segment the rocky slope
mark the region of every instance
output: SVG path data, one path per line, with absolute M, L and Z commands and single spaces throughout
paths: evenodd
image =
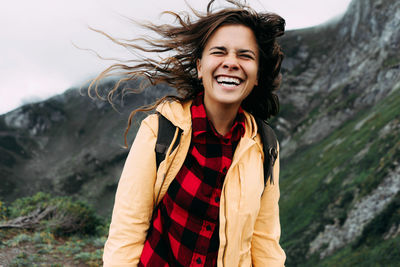
M 353 0 L 344 16 L 336 21 L 321 26 L 288 32 L 281 41 L 286 55 L 283 67 L 283 83 L 280 90 L 281 110 L 280 116 L 272 120 L 281 141 L 281 202 L 282 244 L 288 256 L 287 266 L 336 266 L 395 265 L 400 263 L 400 253 L 389 249 L 400 245 L 400 116 L 400 2 L 391 0 Z M 165 93 L 166 87 L 156 91 L 147 91 L 142 95 L 125 98 L 118 114 L 105 102 L 93 101 L 74 90 L 40 103 L 24 106 L 0 117 L 0 197 L 7 201 L 39 191 L 46 191 L 77 196 L 94 204 L 102 215 L 109 215 L 118 179 L 127 152 L 123 147 L 122 137 L 129 111 L 133 108 L 152 101 Z
M 104 215 L 109 215 L 112 207 L 116 187 L 128 150 L 124 148 L 124 140 L 123 136 L 129 114 L 132 109 L 152 102 L 157 98 L 172 91 L 164 86 L 157 86 L 158 90 L 150 90 L 138 95 L 134 94 L 126 95 L 123 101 L 117 97 L 115 109 L 107 102 L 89 98 L 85 90 L 72 89 L 62 94 L 40 103 L 26 105 L 4 115 L 0 116 L 0 184 L 0 195 L 2 199 L 9 202 L 19 197 L 33 194 L 38 191 L 52 192 L 58 195 L 74 195 L 91 203 Z M 134 123 L 128 140 L 132 141 L 142 114 Z M 111 81 L 101 85 L 100 91 L 104 90 L 113 86 Z M 138 85 L 130 84 L 134 89 Z
M 353 0 L 345 15 L 339 21 L 317 27 L 290 32 L 282 42 L 287 55 L 284 65 L 284 83 L 281 89 L 282 114 L 275 122 L 280 132 L 282 149 L 281 212 L 283 232 L 283 243 L 288 253 L 288 265 L 329 265 L 338 261 L 335 255 L 355 255 L 364 249 L 359 240 L 372 240 L 384 244 L 400 244 L 399 231 L 399 202 L 400 118 L 400 1 L 369 1 Z M 336 266 L 352 266 L 348 261 Z M 385 217 L 381 214 L 388 214 L 388 209 L 395 213 Z M 394 258 L 400 265 L 400 257 Z

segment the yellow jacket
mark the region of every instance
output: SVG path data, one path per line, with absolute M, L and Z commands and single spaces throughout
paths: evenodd
M 218 266 L 232 267 L 237 266 L 254 266 L 259 267 L 284 266 L 285 254 L 279 244 L 280 232 L 279 211 L 278 202 L 280 194 L 279 189 L 279 156 L 273 168 L 274 183 L 264 186 L 263 167 L 263 151 L 255 120 L 249 113 L 245 112 L 246 119 L 245 124 L 246 130 L 237 147 L 230 168 L 227 173 L 222 190 L 220 204 L 220 224 L 219 232 L 220 242 L 218 256 Z M 184 104 L 176 102 L 168 102 L 159 106 L 157 110 L 178 127 L 183 130 L 179 146 L 173 151 L 168 150 L 165 160 L 160 165 L 157 172 L 156 168 L 154 147 L 157 139 L 158 123 L 157 115 L 151 115 L 144 119 L 140 127 L 128 156 L 118 185 L 108 239 L 105 245 L 103 258 L 104 266 L 137 266 L 143 247 L 154 207 L 161 201 L 171 183 L 181 168 L 188 152 L 192 134 L 190 109 L 191 101 Z M 173 144 L 178 134 L 178 129 L 174 137 Z

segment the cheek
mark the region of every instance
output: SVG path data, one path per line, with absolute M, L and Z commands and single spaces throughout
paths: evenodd
M 258 66 L 254 66 L 251 72 L 252 74 L 253 80 L 254 78 L 257 86 L 259 74 L 259 70 Z
M 204 78 L 208 79 L 213 76 L 214 71 L 214 67 L 212 63 L 213 62 L 206 61 L 205 60 L 201 66 L 201 74 L 202 78 Z
M 258 76 L 259 68 L 258 64 L 255 64 L 252 66 L 253 70 L 252 72 L 257 76 Z

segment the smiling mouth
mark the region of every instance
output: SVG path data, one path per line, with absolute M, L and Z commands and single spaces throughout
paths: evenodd
M 219 76 L 215 78 L 219 85 L 220 84 L 225 86 L 232 87 L 240 85 L 242 82 L 242 80 L 238 78 L 235 77 Z

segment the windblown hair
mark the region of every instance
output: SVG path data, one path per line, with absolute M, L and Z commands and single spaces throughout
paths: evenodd
M 277 114 L 279 110 L 279 101 L 275 91 L 279 88 L 281 81 L 280 71 L 283 54 L 275 38 L 284 34 L 285 20 L 275 13 L 258 13 L 247 5 L 235 0 L 225 0 L 235 7 L 220 9 L 213 12 L 212 5 L 215 0 L 211 0 L 208 4 L 206 13 L 202 13 L 192 8 L 191 9 L 196 18 L 192 19 L 188 13 L 175 13 L 168 10 L 162 13 L 172 15 L 177 23 L 173 25 L 168 24 L 158 25 L 151 23 L 139 25 L 157 34 L 160 38 L 144 37 L 128 40 L 118 40 L 101 31 L 94 30 L 104 35 L 114 42 L 142 56 L 140 59 L 124 61 L 112 65 L 101 73 L 93 80 L 88 89 L 90 96 L 93 89 L 99 97 L 97 89 L 98 82 L 103 78 L 118 74 L 123 76 L 108 94 L 108 100 L 112 103 L 113 98 L 121 83 L 137 79 L 146 78 L 149 86 L 161 83 L 165 83 L 176 89 L 177 95 L 169 95 L 162 98 L 151 105 L 135 110 L 131 113 L 125 135 L 125 143 L 127 133 L 130 127 L 133 116 L 139 111 L 150 111 L 163 101 L 170 100 L 175 100 L 183 102 L 194 98 L 198 92 L 204 90 L 202 85 L 197 76 L 196 61 L 201 58 L 204 47 L 212 34 L 223 25 L 243 25 L 248 27 L 254 32 L 259 50 L 259 63 L 258 84 L 242 103 L 243 109 L 262 119 L 267 119 Z M 159 55 L 165 52 L 168 56 L 160 60 L 142 55 L 148 53 Z

